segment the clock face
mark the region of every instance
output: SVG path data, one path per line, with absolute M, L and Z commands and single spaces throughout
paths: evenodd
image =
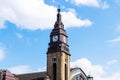
M 56 42 L 58 40 L 58 36 L 56 35 L 55 34 L 52 38 L 53 42 Z

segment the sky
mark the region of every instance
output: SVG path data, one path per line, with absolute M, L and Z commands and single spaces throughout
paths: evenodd
M 120 68 L 119 70 L 120 62 L 120 9 L 120 0 L 0 0 L 0 69 L 7 69 L 16 74 L 28 73 L 47 70 L 46 69 L 46 53 L 48 48 L 48 44 L 50 40 L 49 36 L 52 29 L 56 20 L 57 9 L 59 5 L 61 10 L 62 20 L 63 23 L 68 35 L 68 41 L 71 57 L 71 68 L 78 67 L 82 68 L 87 75 L 90 74 L 94 77 L 94 80 L 120 80 Z

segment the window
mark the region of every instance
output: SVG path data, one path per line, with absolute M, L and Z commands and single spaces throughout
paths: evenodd
M 79 76 L 80 80 L 84 80 L 85 79 L 81 76 Z
M 77 78 L 76 76 L 74 80 L 84 80 L 81 76 L 77 76 Z
M 65 59 L 65 62 L 67 62 L 67 59 Z
M 76 80 L 79 80 L 79 77 L 76 77 Z
M 56 63 L 53 63 L 53 80 L 56 80 L 57 76 L 56 78 L 57 74 L 57 67 Z
M 56 62 L 58 60 L 56 58 L 52 58 L 52 62 Z
M 80 80 L 84 80 L 81 76 L 80 79 Z
M 67 80 L 67 64 L 65 64 L 65 80 Z

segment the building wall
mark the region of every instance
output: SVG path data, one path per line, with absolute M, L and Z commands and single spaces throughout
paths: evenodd
M 51 80 L 53 80 L 53 63 L 56 63 L 57 65 L 57 80 L 65 80 L 65 64 L 67 64 L 67 71 L 66 69 L 67 73 L 66 71 L 67 75 L 66 76 L 67 80 L 70 80 L 70 56 L 67 54 L 63 52 L 57 52 L 55 53 L 48 53 L 47 56 L 47 74 L 50 76 Z M 52 61 L 53 58 L 56 58 L 56 61 Z

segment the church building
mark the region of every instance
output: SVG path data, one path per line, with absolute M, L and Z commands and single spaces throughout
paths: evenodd
M 64 24 L 63 24 L 60 12 L 60 9 L 58 9 L 57 18 L 56 23 L 55 21 L 54 27 L 51 32 L 50 35 L 50 41 L 48 45 L 49 45 L 46 55 L 47 57 L 47 70 L 44 72 L 27 73 L 25 74 L 12 74 L 10 71 L 6 70 L 0 70 L 0 80 L 93 80 L 93 77 L 89 75 L 87 76 L 81 68 L 72 68 L 71 70 L 70 65 L 70 56 L 71 56 L 69 51 L 68 38 L 67 34 L 64 28 Z

